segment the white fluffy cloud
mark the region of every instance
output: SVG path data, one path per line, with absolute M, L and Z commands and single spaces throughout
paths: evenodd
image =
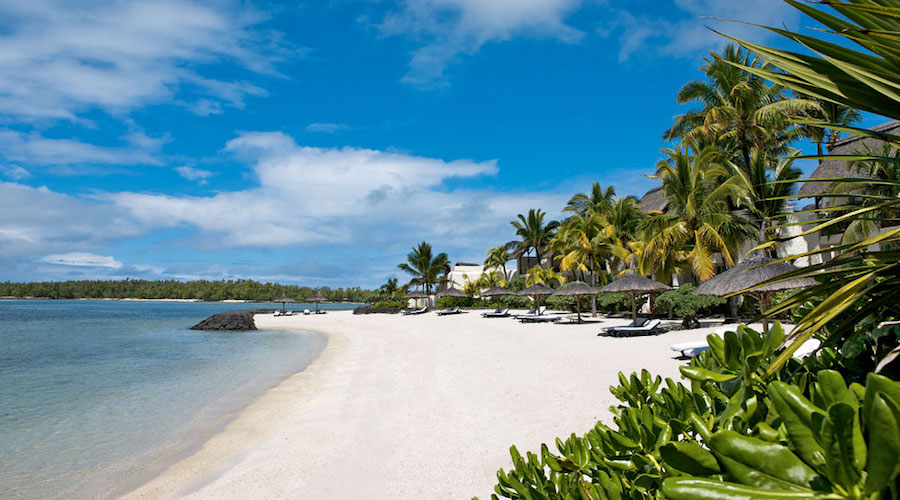
M 123 267 L 123 263 L 110 256 L 105 256 L 83 252 L 71 252 L 62 254 L 47 255 L 40 260 L 46 263 L 58 265 L 80 267 L 95 267 L 113 269 L 119 269 Z
M 220 3 L 203 3 L 191 0 L 98 1 L 38 0 L 0 0 L 0 14 L 6 27 L 0 34 L 0 109 L 2 113 L 22 119 L 46 118 L 76 120 L 82 110 L 98 108 L 117 114 L 150 103 L 170 99 L 183 88 L 193 90 L 216 102 L 241 107 L 247 94 L 261 93 L 260 89 L 242 81 L 224 81 L 202 77 L 195 68 L 227 59 L 259 72 L 272 72 L 273 54 L 284 53 L 277 50 L 260 51 L 260 42 L 249 28 L 256 19 Z
M 137 222 L 110 204 L 77 199 L 63 194 L 53 192 L 46 188 L 35 188 L 14 183 L 0 182 L 0 262 L 7 262 L 11 259 L 54 253 L 67 253 L 73 251 L 90 251 L 112 240 L 138 235 L 145 230 Z
M 214 172 L 189 166 L 181 166 L 175 168 L 175 171 L 184 178 L 191 181 L 197 181 L 199 184 L 204 185 L 208 182 L 208 179 L 214 175 Z
M 680 18 L 655 16 L 644 11 L 637 12 L 624 3 L 611 18 L 610 25 L 621 32 L 619 58 L 624 62 L 641 51 L 646 51 L 656 57 L 660 54 L 693 57 L 704 51 L 721 47 L 728 40 L 708 29 L 713 28 L 739 38 L 760 41 L 771 37 L 772 33 L 748 25 L 736 23 L 725 23 L 708 18 L 726 19 L 771 26 L 793 25 L 801 18 L 798 11 L 781 0 L 753 0 L 731 1 L 705 0 L 674 0 L 674 4 L 685 14 Z
M 350 128 L 345 124 L 333 123 L 311 123 L 305 127 L 305 132 L 320 133 L 334 133 L 347 130 Z
M 505 41 L 520 35 L 545 38 L 553 38 L 569 42 L 580 40 L 583 33 L 565 23 L 566 17 L 581 6 L 583 0 L 406 0 L 400 9 L 387 15 L 379 26 L 383 35 L 402 35 L 423 40 L 424 44 L 412 54 L 409 71 L 404 80 L 412 84 L 429 86 L 443 83 L 444 69 L 460 55 L 474 53 L 487 43 Z
M 227 143 L 226 150 L 251 162 L 258 187 L 206 197 L 182 197 L 142 193 L 121 193 L 108 195 L 110 200 L 144 225 L 156 227 L 185 226 L 195 228 L 205 235 L 218 235 L 220 243 L 229 246 L 269 247 L 284 246 L 311 246 L 332 244 L 373 245 L 409 244 L 427 237 L 457 246 L 497 244 L 498 230 L 508 231 L 508 221 L 518 213 L 534 207 L 561 207 L 565 197 L 547 193 L 503 194 L 489 191 L 447 190 L 444 182 L 450 179 L 464 179 L 496 174 L 497 168 L 495 161 L 478 162 L 467 160 L 450 161 L 382 151 L 347 147 L 331 149 L 300 146 L 290 137 L 278 132 L 254 132 L 243 134 Z

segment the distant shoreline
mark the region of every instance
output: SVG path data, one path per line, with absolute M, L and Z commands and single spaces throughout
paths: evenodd
M 78 298 L 27 297 L 2 296 L 0 300 L 42 300 L 65 301 L 138 301 L 161 302 L 177 302 L 181 303 L 188 302 L 219 303 L 267 303 L 280 304 L 280 302 L 266 301 L 261 301 L 246 299 L 228 299 L 216 301 L 200 299 L 169 299 L 147 298 L 89 298 L 91 297 Z M 320 304 L 365 304 L 362 302 L 325 301 Z M 313 302 L 296 301 L 295 304 L 312 304 Z

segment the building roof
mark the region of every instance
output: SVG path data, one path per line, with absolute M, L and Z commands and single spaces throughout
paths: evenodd
M 881 148 L 882 140 L 852 135 L 839 140 L 836 144 L 834 149 L 828 153 L 835 155 L 844 155 L 855 154 L 866 150 L 866 147 L 875 151 Z M 809 177 L 814 178 L 826 178 L 855 177 L 861 175 L 851 170 L 848 162 L 841 160 L 831 160 L 827 159 L 821 161 L 818 167 Z M 826 192 L 829 188 L 830 183 L 810 181 L 803 184 L 799 191 L 799 196 L 812 196 Z M 894 120 L 869 129 L 878 132 L 897 134 L 900 133 L 900 121 Z
M 668 203 L 662 191 L 662 186 L 659 186 L 652 189 L 643 195 L 639 201 L 639 207 L 642 212 L 647 213 L 653 211 L 664 211 L 667 207 Z

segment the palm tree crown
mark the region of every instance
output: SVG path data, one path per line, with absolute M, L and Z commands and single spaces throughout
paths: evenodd
M 555 231 L 559 225 L 559 221 L 554 221 L 544 224 L 544 220 L 546 213 L 539 209 L 530 209 L 528 213 L 527 217 L 521 214 L 518 215 L 518 220 L 509 222 L 516 230 L 516 234 L 521 239 L 512 241 L 507 244 L 507 248 L 514 249 L 520 249 L 526 253 L 533 249 L 535 252 L 539 266 L 541 266 L 541 252 L 549 244 L 553 237 Z
M 446 274 L 450 268 L 448 257 L 446 253 L 440 253 L 434 256 L 431 245 L 423 241 L 408 254 L 406 263 L 399 264 L 398 268 L 408 273 L 413 277 L 409 283 L 417 286 L 422 285 L 425 289 L 426 293 L 431 293 L 433 285 L 447 281 Z

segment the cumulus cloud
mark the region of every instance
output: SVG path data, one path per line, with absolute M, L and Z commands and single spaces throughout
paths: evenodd
M 207 235 L 216 235 L 222 245 L 241 247 L 313 246 L 322 245 L 391 245 L 401 241 L 404 247 L 415 239 L 432 238 L 459 247 L 496 243 L 497 230 L 508 227 L 508 221 L 518 213 L 534 207 L 562 207 L 565 196 L 545 193 L 510 194 L 476 190 L 448 190 L 445 184 L 449 179 L 467 179 L 496 174 L 496 161 L 445 160 L 360 148 L 317 148 L 298 145 L 291 137 L 279 132 L 247 132 L 228 142 L 225 150 L 250 162 L 258 186 L 244 190 L 219 193 L 208 197 L 174 196 L 144 193 L 118 193 L 108 195 L 108 199 L 144 225 L 156 227 L 192 227 Z
M 95 1 L 31 0 L 27 2 L 1 0 L 0 9 L 6 28 L 0 34 L 0 109 L 4 114 L 23 119 L 48 118 L 74 120 L 85 109 L 99 108 L 115 113 L 167 99 L 184 89 L 220 103 L 241 106 L 246 95 L 260 92 L 256 87 L 244 82 L 223 81 L 200 76 L 197 66 L 229 60 L 258 72 L 274 73 L 273 64 L 288 52 L 284 46 L 263 47 L 262 37 L 250 29 L 259 18 L 229 7 L 223 3 L 203 3 L 191 0 Z
M 707 28 L 712 27 L 737 38 L 762 41 L 774 36 L 769 32 L 740 23 L 725 23 L 708 18 L 728 19 L 769 26 L 794 25 L 800 18 L 799 11 L 780 0 L 749 0 L 724 2 L 715 0 L 675 0 L 674 5 L 683 12 L 681 17 L 657 16 L 635 11 L 634 7 L 615 8 L 607 25 L 601 28 L 601 32 L 620 32 L 619 59 L 624 62 L 643 50 L 655 57 L 661 54 L 678 57 L 685 56 L 694 57 L 699 52 L 719 48 L 729 41 Z
M 138 235 L 144 231 L 138 221 L 117 210 L 110 204 L 84 200 L 51 191 L 45 187 L 35 188 L 15 183 L 0 182 L 0 263 L 23 257 L 78 251 L 90 251 L 112 240 Z
M 17 165 L 0 165 L 0 174 L 9 179 L 14 180 L 19 180 L 27 178 L 31 175 L 29 171 Z
M 578 41 L 584 34 L 565 23 L 566 17 L 581 6 L 583 0 L 406 0 L 400 9 L 386 15 L 378 27 L 384 36 L 400 35 L 423 41 L 423 45 L 414 51 L 404 81 L 417 85 L 428 86 L 443 84 L 445 68 L 461 55 L 475 53 L 486 43 L 506 41 L 517 36 L 525 36 L 556 39 L 568 42 Z
M 207 180 L 215 174 L 208 170 L 201 169 L 188 166 L 175 167 L 175 171 L 184 178 L 191 181 L 197 181 L 199 184 L 204 185 L 209 181 Z
M 123 267 L 123 263 L 110 256 L 105 256 L 83 252 L 71 252 L 62 254 L 47 255 L 40 260 L 43 262 L 57 265 L 81 267 L 94 267 L 114 269 L 119 269 Z
M 319 133 L 334 133 L 347 130 L 350 128 L 345 124 L 331 123 L 310 123 L 305 129 L 306 132 Z
M 36 133 L 24 133 L 8 130 L 0 130 L 0 150 L 4 156 L 10 160 L 39 166 L 52 165 L 66 165 L 90 163 L 95 164 L 129 165 L 148 164 L 158 164 L 159 160 L 146 150 L 140 147 L 125 146 L 121 147 L 107 147 L 94 145 L 70 139 L 51 139 L 43 137 Z

